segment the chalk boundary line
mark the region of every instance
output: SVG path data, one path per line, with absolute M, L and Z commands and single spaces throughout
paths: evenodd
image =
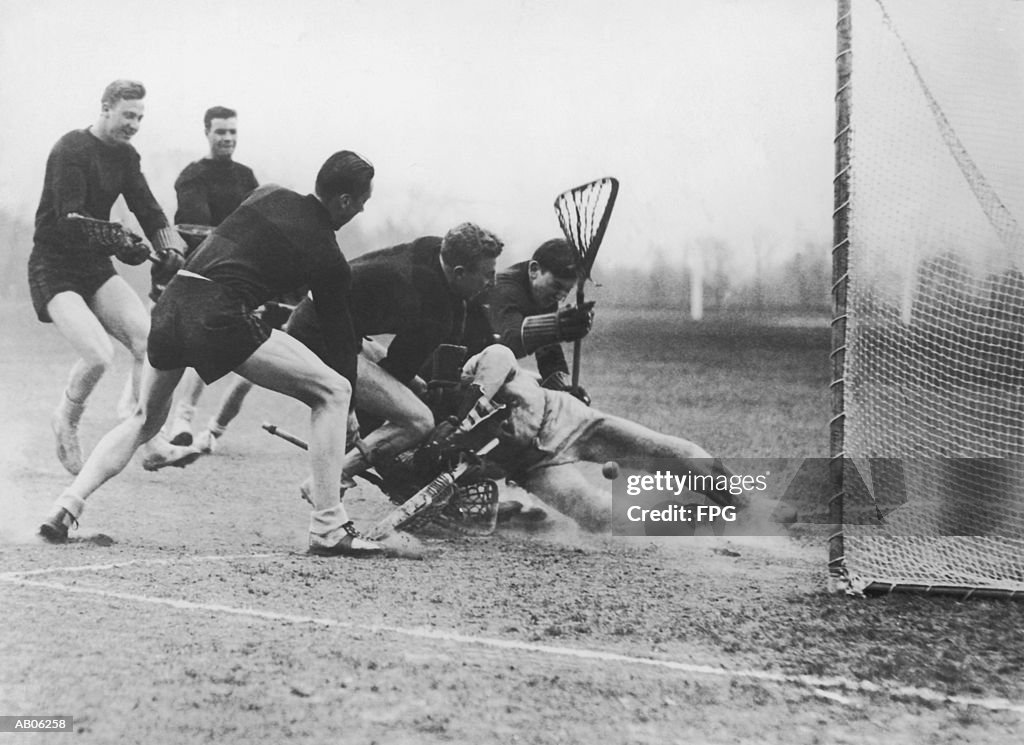
M 848 706 L 862 706 L 861 702 L 845 694 L 865 696 L 883 695 L 896 700 L 978 707 L 995 712 L 1009 712 L 1024 715 L 1024 703 L 996 697 L 980 698 L 944 694 L 931 689 L 908 686 L 887 686 L 869 681 L 857 681 L 839 676 L 790 675 L 753 669 L 729 669 L 654 658 L 640 657 L 591 649 L 542 644 L 466 634 L 424 627 L 404 627 L 379 624 L 362 624 L 331 618 L 284 613 L 212 603 L 199 603 L 186 600 L 121 592 L 99 588 L 88 588 L 31 578 L 57 573 L 100 572 L 133 566 L 165 566 L 175 564 L 242 561 L 296 557 L 296 552 L 276 552 L 260 554 L 205 555 L 158 559 L 135 559 L 111 563 L 54 567 L 0 573 L 0 583 L 172 607 L 179 610 L 208 612 L 295 624 L 307 624 L 379 635 L 388 634 L 426 640 L 469 645 L 595 662 L 614 663 L 682 672 L 692 676 L 742 680 L 803 688 L 815 696 Z

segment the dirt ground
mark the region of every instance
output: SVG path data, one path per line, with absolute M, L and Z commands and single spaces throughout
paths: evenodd
M 427 537 L 423 560 L 325 560 L 304 555 L 308 512 L 294 488 L 305 472 L 303 454 L 259 429 L 265 419 L 304 434 L 303 408 L 261 390 L 253 393 L 218 453 L 185 470 L 148 474 L 135 463 L 91 500 L 73 542 L 46 546 L 31 534 L 68 478 L 54 458 L 47 419 L 72 359 L 61 340 L 17 305 L 0 337 L 0 389 L 7 421 L 0 479 L 0 715 L 72 716 L 78 742 L 629 743 L 1017 743 L 1024 728 L 1024 612 L 1021 603 L 902 595 L 868 599 L 836 594 L 828 586 L 824 533 L 813 525 L 775 536 L 648 539 L 587 535 L 558 515 L 541 530 L 506 528 L 489 537 Z M 692 438 L 727 457 L 822 456 L 827 448 L 827 328 L 705 325 L 668 331 L 661 319 L 610 316 L 588 339 L 584 370 L 597 406 Z M 90 446 L 114 421 L 112 411 L 126 369 L 122 366 L 103 381 L 84 424 L 83 439 Z M 348 497 L 352 511 L 365 521 L 384 508 L 379 493 L 363 486 Z M 0 733 L 1 742 L 64 741 L 56 736 Z M 224 386 L 217 384 L 203 398 L 207 413 Z

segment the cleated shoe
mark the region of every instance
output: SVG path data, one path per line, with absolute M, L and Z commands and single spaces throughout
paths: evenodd
M 350 520 L 342 526 L 346 534 L 335 544 L 331 546 L 320 545 L 311 539 L 308 553 L 318 556 L 347 556 L 361 558 L 385 555 L 385 548 L 381 543 L 363 537 L 356 529 Z
M 58 408 L 54 413 L 51 420 L 51 427 L 56 439 L 56 454 L 61 465 L 72 475 L 78 475 L 83 465 L 82 455 L 79 440 L 77 423 L 70 420 L 64 416 L 62 408 Z
M 183 468 L 195 462 L 202 455 L 199 451 L 192 447 L 173 446 L 168 444 L 167 446 L 152 450 L 143 459 L 142 466 L 147 471 L 157 471 L 167 467 L 176 467 Z
M 199 433 L 191 444 L 203 454 L 211 454 L 215 452 L 217 448 L 217 441 L 220 436 L 208 429 L 205 429 Z M 172 444 L 182 444 L 171 440 Z
M 169 440 L 172 445 L 181 446 L 189 446 L 193 444 L 193 435 L 191 431 L 190 423 L 180 419 L 174 421 L 170 431 L 170 435 Z
M 73 527 L 77 528 L 78 522 L 67 509 L 59 508 L 39 526 L 39 534 L 46 540 L 51 543 L 63 543 L 67 542 L 69 528 Z

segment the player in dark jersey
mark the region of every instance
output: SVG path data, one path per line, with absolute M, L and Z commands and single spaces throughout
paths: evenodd
M 175 182 L 178 205 L 175 215 L 175 223 L 205 226 L 217 226 L 242 203 L 249 194 L 259 186 L 252 169 L 234 160 L 238 132 L 237 111 L 226 107 L 216 105 L 204 113 L 204 127 L 209 146 L 209 155 L 186 166 Z M 168 430 L 168 437 L 173 445 L 189 445 L 193 444 L 192 420 L 205 385 L 194 370 L 188 369 L 177 391 L 177 400 Z M 224 405 L 237 410 L 252 387 L 244 378 L 236 376 Z M 211 450 L 213 439 L 208 431 L 201 434 L 200 449 Z M 152 297 L 155 301 L 162 289 L 154 282 Z
M 145 87 L 137 81 L 117 80 L 106 87 L 101 100 L 101 113 L 93 126 L 64 134 L 51 151 L 47 161 L 43 190 L 36 216 L 34 242 L 28 268 L 31 296 L 38 319 L 53 323 L 79 356 L 51 422 L 57 441 L 58 460 L 74 475 L 83 467 L 77 428 L 90 394 L 115 357 L 111 336 L 127 348 L 133 357 L 133 386 L 137 390 L 144 360 L 150 318 L 140 298 L 116 272 L 110 257 L 90 244 L 71 214 L 109 221 L 111 208 L 121 196 L 162 258 L 159 270 L 172 274 L 181 266 L 184 243 L 168 222 L 141 172 L 139 155 L 129 142 L 139 129 L 144 113 Z M 125 263 L 140 264 L 148 259 L 148 249 L 116 254 Z
M 300 400 L 311 407 L 310 451 L 312 466 L 310 552 L 322 555 L 380 553 L 383 547 L 358 535 L 338 496 L 351 395 L 356 379 L 357 348 L 348 309 L 351 270 L 338 245 L 334 232 L 359 214 L 372 193 L 373 166 L 351 151 L 341 151 L 328 158 L 316 178 L 316 195 L 303 196 L 278 186 L 261 186 L 205 240 L 169 284 L 153 309 L 146 368 L 137 413 L 109 432 L 95 448 L 76 479 L 57 500 L 53 512 L 39 529 L 48 541 L 65 541 L 69 526 L 76 523 L 90 494 L 123 469 L 136 449 L 159 432 L 168 414 L 173 392 L 186 367 L 194 367 L 207 384 L 234 370 L 256 384 Z M 322 359 L 292 337 L 267 326 L 254 312 L 266 300 L 308 285 L 323 334 Z
M 555 238 L 538 246 L 530 260 L 517 263 L 498 273 L 494 286 L 477 298 L 470 307 L 471 321 L 466 343 L 472 355 L 495 341 L 509 347 L 518 359 L 534 353 L 543 388 L 570 392 L 585 403 L 591 402 L 582 386 L 572 386 L 561 343 L 583 338 L 590 330 L 593 318 L 592 303 L 588 303 L 582 308 L 560 306 L 576 285 L 579 271 L 576 251 L 563 239 Z
M 470 222 L 453 227 L 443 238 L 431 236 L 357 257 L 352 262 L 351 312 L 357 338 L 394 334 L 386 349 L 366 339 L 358 361 L 359 386 L 355 395 L 355 409 L 364 421 L 384 422 L 364 438 L 356 440 L 343 465 L 347 484 L 353 476 L 415 445 L 434 428 L 433 414 L 418 394 L 425 392 L 425 383 L 416 375 L 438 344 L 461 340 L 465 321 L 466 303 L 493 283 L 496 259 L 504 245 L 496 235 Z M 305 299 L 298 305 L 285 327 L 287 331 L 319 354 L 323 354 L 323 316 L 316 313 L 311 300 Z

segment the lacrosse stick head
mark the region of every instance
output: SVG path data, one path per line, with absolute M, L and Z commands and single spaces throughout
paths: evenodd
M 497 524 L 499 493 L 497 483 L 489 478 L 465 483 L 457 483 L 453 494 L 440 513 L 433 518 L 434 522 L 461 533 L 473 535 L 489 535 L 494 532 Z
M 558 195 L 554 203 L 554 208 L 564 235 L 577 252 L 579 259 L 580 275 L 579 279 L 581 283 L 590 278 L 592 268 L 599 248 L 603 240 L 620 185 L 616 178 L 605 177 L 568 190 Z
M 88 242 L 90 246 L 106 255 L 114 255 L 131 242 L 130 233 L 121 223 L 93 218 L 76 213 L 72 213 L 66 216 L 81 232 Z

